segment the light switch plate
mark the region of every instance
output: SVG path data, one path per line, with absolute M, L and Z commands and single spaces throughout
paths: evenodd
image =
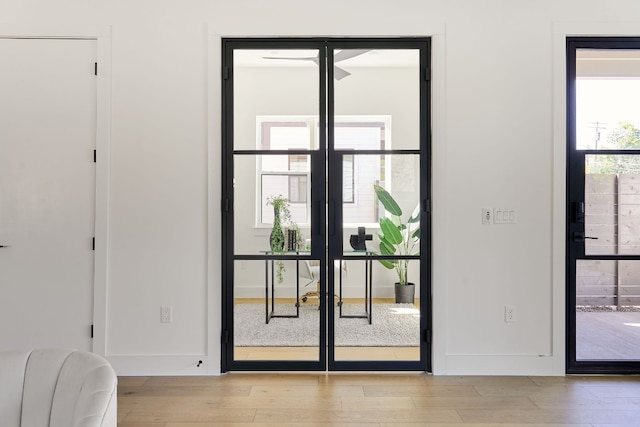
M 482 224 L 488 225 L 493 223 L 494 216 L 494 212 L 493 209 L 489 208 L 483 208 L 482 211 Z

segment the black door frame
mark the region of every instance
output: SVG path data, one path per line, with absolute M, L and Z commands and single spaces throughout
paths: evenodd
M 431 371 L 431 185 L 431 134 L 430 130 L 431 106 L 430 67 L 431 47 L 430 38 L 282 38 L 264 39 L 231 38 L 222 40 L 222 201 L 222 327 L 221 348 L 222 373 L 232 370 L 347 371 L 377 370 L 410 371 Z M 420 51 L 420 94 L 420 147 L 416 150 L 380 150 L 367 154 L 420 154 L 420 199 L 422 207 L 420 255 L 420 276 L 420 332 L 421 336 L 420 361 L 336 361 L 334 355 L 333 328 L 334 304 L 326 304 L 326 298 L 320 298 L 320 319 L 328 319 L 320 322 L 320 349 L 318 361 L 257 361 L 233 360 L 233 306 L 234 260 L 301 259 L 297 256 L 279 255 L 236 255 L 234 248 L 234 195 L 233 191 L 234 155 L 259 155 L 261 150 L 234 150 L 233 120 L 233 52 L 238 49 L 316 49 L 327 54 L 319 56 L 319 96 L 320 138 L 318 150 L 298 153 L 311 156 L 312 171 L 324 171 L 327 164 L 327 175 L 331 177 L 326 194 L 324 180 L 312 179 L 311 198 L 312 205 L 311 226 L 313 243 L 310 258 L 320 261 L 320 295 L 334 295 L 334 269 L 321 268 L 342 257 L 342 226 L 336 226 L 326 234 L 324 224 L 342 224 L 341 209 L 330 209 L 342 205 L 342 153 L 333 150 L 333 49 L 415 49 Z M 269 154 L 298 154 L 291 151 L 280 153 L 270 149 Z M 319 209 L 312 206 L 327 206 L 329 209 Z
M 585 156 L 595 154 L 617 154 L 640 155 L 640 150 L 576 150 L 577 133 L 576 126 L 576 51 L 580 49 L 625 49 L 640 50 L 640 37 L 568 37 L 566 43 L 567 72 L 566 83 L 566 107 L 567 155 L 566 236 L 566 373 L 571 374 L 640 374 L 640 360 L 577 360 L 576 347 L 576 333 L 577 329 L 576 308 L 577 295 L 576 282 L 576 260 L 640 260 L 640 255 L 585 255 L 584 239 L 576 239 L 575 236 L 584 236 L 585 228 L 583 215 L 585 187 Z

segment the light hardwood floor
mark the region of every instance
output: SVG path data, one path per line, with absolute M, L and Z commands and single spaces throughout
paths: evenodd
M 118 392 L 118 427 L 210 427 L 219 426 L 242 427 L 342 426 L 348 427 L 469 426 L 485 427 L 500 426 L 610 426 L 640 426 L 640 377 L 444 377 L 413 373 L 400 374 L 394 373 L 317 373 L 232 373 L 217 377 L 120 377 Z

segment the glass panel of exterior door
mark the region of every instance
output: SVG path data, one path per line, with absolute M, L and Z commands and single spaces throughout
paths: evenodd
M 640 67 L 636 64 L 640 63 L 640 50 L 626 49 L 577 49 L 576 54 L 576 149 L 581 150 L 627 150 L 640 149 L 640 142 L 636 133 L 640 126 L 640 107 L 636 101 L 640 96 Z
M 576 340 L 576 360 L 640 360 L 640 261 L 616 260 L 577 260 Z
M 593 154 L 585 156 L 585 192 L 584 196 L 585 204 L 585 255 L 591 255 L 640 254 L 640 155 Z
M 640 261 L 617 259 L 576 260 L 576 360 L 611 360 L 640 359 Z M 585 226 L 585 255 L 640 255 L 640 155 L 619 154 L 590 154 L 584 156 L 585 170 L 584 180 Z

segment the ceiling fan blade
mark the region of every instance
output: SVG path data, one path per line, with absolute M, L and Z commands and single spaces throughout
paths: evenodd
M 276 57 L 264 56 L 263 59 L 289 60 L 304 61 L 311 61 L 318 65 L 319 65 L 319 57 Z M 345 70 L 334 65 L 334 77 L 336 80 L 340 80 L 352 74 Z M 359 53 L 350 57 L 356 56 L 367 51 L 359 51 Z M 350 53 L 354 51 L 350 51 Z
M 334 66 L 334 77 L 336 80 L 340 80 L 350 75 L 352 74 L 343 69 L 336 66 Z
M 261 58 L 266 59 L 285 60 L 301 60 L 312 61 L 316 62 L 317 61 L 317 57 L 274 57 L 264 56 Z
M 334 63 L 355 57 L 361 55 L 370 51 L 370 49 L 347 49 L 345 50 L 341 50 L 341 51 L 334 54 Z

